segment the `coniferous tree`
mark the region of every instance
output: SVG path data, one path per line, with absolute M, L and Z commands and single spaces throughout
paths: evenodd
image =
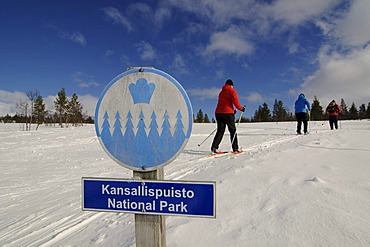
M 207 114 L 206 115 L 205 113 L 203 122 L 206 123 L 210 123 L 210 122 L 209 118 Z
M 361 104 L 359 108 L 358 115 L 360 120 L 361 119 L 366 119 L 366 113 L 367 115 L 366 108 L 365 104 Z
M 323 107 L 321 106 L 319 101 L 316 95 L 315 94 L 313 102 L 311 106 L 311 110 L 310 115 L 311 120 L 317 121 L 318 120 L 322 120 L 323 118 Z
M 251 120 L 250 119 L 246 117 L 242 117 L 240 122 L 243 123 L 251 122 Z
M 253 122 L 261 122 L 261 111 L 262 107 L 259 105 L 257 110 L 255 111 L 253 119 Z
M 354 102 L 353 102 L 349 110 L 349 119 L 352 120 L 358 119 L 358 111 L 356 107 Z
M 56 111 L 55 113 L 56 113 L 59 120 L 59 124 L 62 128 L 63 127 L 63 123 L 66 119 L 67 107 L 68 101 L 65 90 L 63 87 L 60 92 L 58 92 L 56 99 L 54 102 L 54 106 Z
M 294 121 L 295 119 L 295 117 L 292 111 L 291 113 L 290 111 L 289 115 L 289 119 L 290 121 Z
M 196 119 L 195 123 L 196 122 L 197 123 L 203 123 L 204 119 L 204 116 L 202 110 L 200 109 L 197 114 Z
M 370 119 L 370 103 L 369 101 L 367 108 L 367 115 L 366 113 L 367 119 Z
M 261 118 L 262 122 L 267 122 L 271 121 L 271 113 L 269 108 L 267 104 L 268 103 L 264 103 L 262 107 L 262 111 Z
M 89 124 L 94 124 L 94 119 L 90 116 L 86 116 L 88 117 L 84 119 L 84 123 Z
M 277 122 L 280 121 L 284 121 L 288 119 L 288 115 L 287 111 L 284 106 L 282 101 L 280 99 L 278 102 L 276 98 L 274 103 L 273 110 L 273 115 L 272 117 L 273 121 Z
M 37 123 L 36 130 L 37 130 L 40 124 L 44 123 L 47 112 L 45 109 L 45 104 L 44 104 L 42 96 L 39 95 L 35 101 L 34 106 L 34 116 L 36 120 L 36 125 Z
M 255 113 L 253 121 L 256 122 L 267 122 L 271 121 L 271 115 L 270 110 L 266 102 L 265 104 L 264 102 L 263 106 L 259 106 L 257 111 L 255 111 Z
M 12 121 L 12 117 L 8 114 L 4 117 L 3 118 L 3 122 L 6 123 L 11 123 Z
M 341 119 L 345 120 L 348 119 L 349 111 L 348 113 L 348 108 L 343 98 L 341 100 L 340 106 L 342 110 Z
M 82 123 L 82 106 L 78 99 L 78 96 L 74 93 L 71 98 L 71 99 L 67 104 L 67 110 L 69 122 L 73 123 L 71 124 L 77 127 L 78 123 Z

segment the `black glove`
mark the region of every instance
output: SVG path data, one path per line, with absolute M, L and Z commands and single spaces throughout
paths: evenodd
M 245 111 L 245 107 L 243 107 L 241 111 L 244 112 Z

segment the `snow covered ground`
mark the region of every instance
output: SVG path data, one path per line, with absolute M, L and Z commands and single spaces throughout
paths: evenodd
M 173 162 L 165 167 L 165 180 L 216 181 L 217 217 L 213 219 L 175 216 L 166 216 L 167 246 L 337 246 L 370 246 L 370 121 L 342 121 L 340 130 L 330 131 L 327 122 L 312 122 L 310 128 L 311 134 L 307 136 L 295 136 L 295 123 L 258 123 L 240 124 L 238 131 L 240 144 L 247 152 L 242 155 L 199 160 L 209 149 L 212 137 L 198 148 L 198 144 L 214 130 L 216 124 L 195 124 L 191 138 L 183 153 Z M 2 176 L 0 182 L 0 246 L 135 246 L 135 227 L 133 214 L 98 212 L 85 212 L 81 210 L 81 177 L 132 178 L 132 171 L 120 166 L 112 161 L 101 148 L 92 125 L 76 128 L 40 127 L 38 131 L 20 132 L 20 124 L 0 124 L 0 167 Z M 230 149 L 229 136 L 225 135 L 220 149 Z

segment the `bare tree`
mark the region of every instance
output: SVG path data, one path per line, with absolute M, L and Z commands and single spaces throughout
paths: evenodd
M 25 128 L 26 126 L 25 130 L 28 130 L 28 124 L 27 120 L 28 116 L 29 103 L 26 101 L 21 101 L 23 100 L 19 101 L 16 105 L 16 107 L 20 116 L 23 118 L 24 118 Z
M 31 128 L 31 126 L 33 119 L 34 103 L 38 97 L 39 95 L 39 91 L 35 90 L 31 90 L 31 91 L 26 92 L 26 94 L 28 98 L 31 102 L 31 110 L 29 123 L 28 130 L 32 129 Z

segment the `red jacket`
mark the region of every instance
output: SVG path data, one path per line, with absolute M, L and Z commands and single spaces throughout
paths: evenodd
M 222 89 L 222 90 L 219 94 L 218 99 L 218 103 L 215 112 L 217 114 L 221 113 L 222 114 L 234 114 L 234 105 L 238 110 L 242 110 L 243 108 L 240 104 L 239 99 L 238 101 L 238 96 L 235 89 L 231 86 L 227 84 L 225 84 Z
M 330 116 L 337 116 L 342 113 L 342 111 L 339 105 L 336 103 L 331 102 L 327 107 L 326 109 L 326 113 Z

